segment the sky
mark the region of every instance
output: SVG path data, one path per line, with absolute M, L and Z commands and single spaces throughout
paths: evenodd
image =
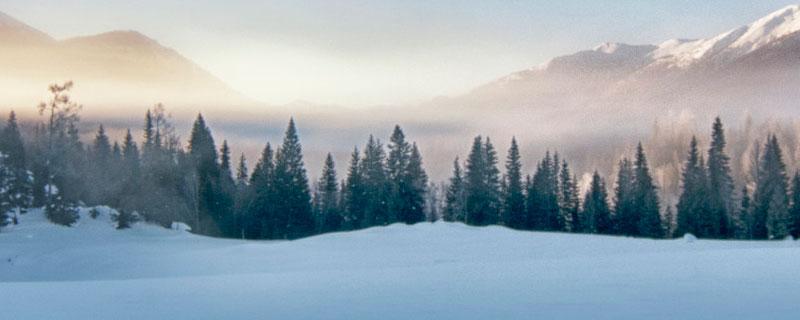
M 246 95 L 269 104 L 284 104 L 299 101 L 354 107 L 413 104 L 440 96 L 455 95 L 512 72 L 543 64 L 553 57 L 591 48 L 603 42 L 621 42 L 633 44 L 658 43 L 668 39 L 708 37 L 747 23 L 797 1 L 779 0 L 743 1 L 739 0 L 671 1 L 647 0 L 475 1 L 368 1 L 346 0 L 337 1 L 169 0 L 122 1 L 118 0 L 0 0 L 0 10 L 59 39 L 117 30 L 137 30 L 180 52 Z

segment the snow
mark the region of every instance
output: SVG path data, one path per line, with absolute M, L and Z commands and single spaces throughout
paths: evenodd
M 214 239 L 139 223 L 126 230 L 114 230 L 110 209 L 101 207 L 98 219 L 88 218 L 88 210 L 81 210 L 81 219 L 72 229 L 46 223 L 41 210 L 33 210 L 22 217 L 21 224 L 0 231 L 0 296 L 3 302 L 2 319 L 329 319 L 424 319 L 445 318 L 486 319 L 581 318 L 604 319 L 706 319 L 749 318 L 794 319 L 800 294 L 800 245 L 795 241 L 764 242 L 652 240 L 618 237 L 513 231 L 497 226 L 480 228 L 450 223 L 394 225 L 346 233 L 328 234 L 295 241 L 249 241 Z
M 800 30 L 800 5 L 791 5 L 770 14 L 746 26 L 734 29 L 711 38 L 695 40 L 674 39 L 663 42 L 658 47 L 651 55 L 656 64 L 684 68 L 704 59 L 718 59 L 722 61 L 730 61 L 768 45 L 775 41 Z

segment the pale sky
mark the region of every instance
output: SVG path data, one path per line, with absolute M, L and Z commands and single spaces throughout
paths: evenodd
M 122 1 L 118 0 L 0 0 L 0 10 L 60 39 L 115 30 L 137 30 L 180 52 L 248 96 L 270 104 L 282 104 L 300 100 L 354 107 L 417 103 L 437 96 L 458 94 L 509 73 L 541 64 L 556 56 L 591 48 L 603 42 L 658 43 L 671 38 L 708 37 L 744 24 L 797 1 L 777 0 L 706 0 L 702 1 L 662 0 L 461 1 L 347 1 L 157 0 Z

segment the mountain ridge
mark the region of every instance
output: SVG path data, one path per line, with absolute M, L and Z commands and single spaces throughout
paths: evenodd
M 87 106 L 86 113 L 103 115 L 110 111 L 119 111 L 131 106 L 146 107 L 161 101 L 178 113 L 193 113 L 215 105 L 238 106 L 253 106 L 259 103 L 242 94 L 197 64 L 174 49 L 163 45 L 156 40 L 134 30 L 117 30 L 91 35 L 74 37 L 58 40 L 0 11 L 0 68 L 6 71 L 0 78 L 0 85 L 17 88 L 5 96 L 2 103 L 15 105 L 32 104 L 44 94 L 49 83 L 70 80 L 76 81 L 75 94 Z

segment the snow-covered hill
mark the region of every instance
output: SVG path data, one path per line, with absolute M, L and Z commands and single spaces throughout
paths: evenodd
M 506 126 L 534 128 L 536 132 L 560 135 L 580 134 L 589 136 L 611 132 L 627 135 L 649 129 L 655 119 L 682 114 L 696 115 L 699 123 L 708 123 L 718 114 L 730 122 L 741 123 L 749 113 L 758 119 L 796 117 L 800 91 L 796 90 L 800 83 L 800 4 L 782 8 L 751 23 L 704 39 L 671 39 L 655 45 L 631 45 L 611 42 L 601 44 L 593 49 L 555 58 L 545 64 L 513 73 L 481 86 L 462 96 L 438 100 L 433 104 L 446 110 L 483 111 L 490 109 L 496 114 L 491 125 L 502 123 Z
M 596 319 L 742 319 L 746 318 L 795 319 L 800 293 L 800 243 L 794 241 L 764 242 L 649 240 L 613 237 L 512 231 L 501 227 L 478 228 L 446 223 L 389 226 L 348 233 L 329 234 L 290 242 L 241 241 L 213 239 L 141 224 L 129 230 L 115 231 L 105 211 L 95 221 L 83 213 L 79 224 L 71 229 L 48 224 L 39 210 L 23 216 L 21 225 L 3 229 L 0 235 L 0 293 L 3 319 L 432 319 L 436 318 L 471 319 L 591 318 Z

